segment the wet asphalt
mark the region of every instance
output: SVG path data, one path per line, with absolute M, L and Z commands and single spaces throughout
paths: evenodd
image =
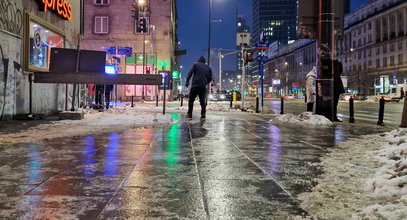
M 131 129 L 123 133 L 108 133 L 100 135 L 50 140 L 34 144 L 24 144 L 12 146 L 0 146 L 0 219 L 142 219 L 146 218 L 197 219 L 288 219 L 298 215 L 307 216 L 306 212 L 300 208 L 296 196 L 311 189 L 321 171 L 316 165 L 327 152 L 338 143 L 365 134 L 371 134 L 386 131 L 380 126 L 338 124 L 334 127 L 304 127 L 289 125 L 269 125 L 267 116 L 258 116 L 247 113 L 208 113 L 206 121 L 202 121 L 196 116 L 191 120 L 184 120 L 184 114 L 172 113 L 172 117 L 180 122 L 168 126 Z

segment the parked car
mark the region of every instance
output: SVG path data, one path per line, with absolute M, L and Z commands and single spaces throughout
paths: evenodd
M 208 94 L 208 99 L 211 101 L 225 101 L 230 100 L 230 95 L 227 91 L 223 90 L 224 91 L 220 91 L 216 93 Z

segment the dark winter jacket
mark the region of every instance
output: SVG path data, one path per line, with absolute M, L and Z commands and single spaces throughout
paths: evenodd
M 188 74 L 186 79 L 187 85 L 192 76 L 192 79 L 191 87 L 204 87 L 208 85 L 211 82 L 212 78 L 212 71 L 210 67 L 206 64 L 205 63 L 205 58 L 201 56 L 198 60 L 198 62 L 194 63 L 194 64 Z

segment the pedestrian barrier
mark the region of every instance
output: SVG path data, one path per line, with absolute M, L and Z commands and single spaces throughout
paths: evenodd
M 354 112 L 354 98 L 352 95 L 349 100 L 349 113 L 350 115 L 349 119 L 349 123 L 355 123 Z
M 384 115 L 384 109 L 385 103 L 384 96 L 382 96 L 379 103 L 379 113 L 377 125 L 385 126 L 384 125 L 384 121 L 383 123 Z
M 400 127 L 405 128 L 407 127 L 407 104 L 406 99 L 405 97 L 407 96 L 407 92 L 405 92 L 404 98 L 404 102 L 403 109 L 402 118 L 401 122 Z
M 131 99 L 131 107 L 134 107 L 134 96 L 132 94 Z
M 159 103 L 158 96 L 158 95 L 156 95 L 156 107 L 158 107 L 158 101 Z
M 234 107 L 233 106 L 234 92 L 232 96 L 231 94 L 230 101 L 230 108 Z
M 257 96 L 256 99 L 256 113 L 259 113 L 259 96 Z
M 284 97 L 281 97 L 281 109 L 280 114 L 284 114 Z

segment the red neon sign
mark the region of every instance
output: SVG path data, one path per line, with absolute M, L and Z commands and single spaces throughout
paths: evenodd
M 46 12 L 49 10 L 52 11 L 62 17 L 67 20 L 71 20 L 72 18 L 72 5 L 70 4 L 65 0 L 37 0 L 38 4 L 40 4 L 40 10 Z

